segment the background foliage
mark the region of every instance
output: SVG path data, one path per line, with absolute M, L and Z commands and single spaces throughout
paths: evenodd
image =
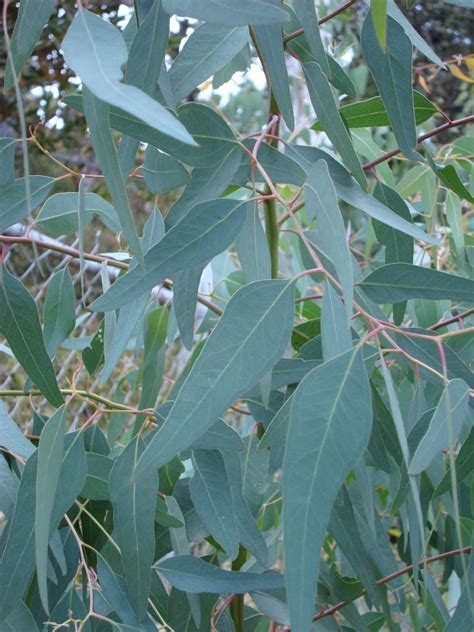
M 25 0 L 3 4 L 3 87 L 0 91 L 0 240 L 3 246 L 0 285 L 0 630 L 155 630 L 240 632 L 332 630 L 471 630 L 473 621 L 472 502 L 474 188 L 472 0 L 362 2 L 165 0 L 67 2 Z

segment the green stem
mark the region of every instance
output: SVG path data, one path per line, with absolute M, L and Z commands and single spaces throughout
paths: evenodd
M 235 630 L 237 632 L 244 632 L 244 594 L 238 594 L 231 604 L 229 611 L 234 624 Z M 235 571 L 239 570 L 245 562 L 247 558 L 247 550 L 240 544 L 239 553 L 236 559 L 232 562 L 231 569 Z
M 135 409 L 128 406 L 108 399 L 98 394 L 84 390 L 68 389 L 60 389 L 61 393 L 67 395 L 75 395 L 92 400 L 105 406 L 109 409 L 115 411 L 135 412 Z M 0 390 L 0 397 L 10 397 L 33 396 L 42 396 L 41 391 L 34 389 L 26 391 L 17 389 Z
M 273 199 L 267 199 L 264 204 L 264 214 L 266 235 L 269 247 L 271 262 L 271 275 L 274 279 L 278 278 L 279 266 L 279 230 L 276 206 L 276 201 Z M 266 194 L 272 194 L 268 186 L 265 189 Z

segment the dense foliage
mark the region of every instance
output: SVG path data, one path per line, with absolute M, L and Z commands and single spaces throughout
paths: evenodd
M 474 274 L 473 57 L 455 45 L 469 47 L 472 0 L 437 1 L 421 35 L 415 29 L 423 3 L 383 0 L 316 3 L 312 0 L 135 0 L 133 7 L 117 2 L 24 0 L 3 4 L 4 81 L 0 146 L 0 614 L 0 631 L 77 630 L 91 632 L 174 630 L 178 632 L 307 632 L 321 630 L 442 630 L 466 632 L 474 627 L 474 565 L 470 560 L 473 532 Z M 455 48 L 440 43 L 440 22 L 462 18 L 466 24 L 449 27 Z M 34 253 L 31 267 L 24 264 L 21 247 Z M 30 268 L 37 267 L 40 281 L 28 283 Z M 52 267 L 44 268 L 44 257 L 57 257 Z

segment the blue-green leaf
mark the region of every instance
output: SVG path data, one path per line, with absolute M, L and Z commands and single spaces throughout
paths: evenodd
M 28 458 L 30 456 L 35 452 L 35 447 L 24 435 L 8 414 L 7 409 L 1 401 L 0 403 L 0 445 L 10 451 L 20 456 Z
M 219 70 L 233 58 L 245 45 L 248 41 L 248 29 L 243 26 L 225 27 L 208 23 L 200 26 L 192 33 L 173 64 L 169 73 L 170 82 L 176 99 L 180 100 L 192 92 L 197 86 L 205 81 Z
M 57 4 L 57 0 L 24 0 L 20 5 L 18 14 L 11 40 L 11 50 L 15 72 L 18 76 L 24 65 L 30 56 L 43 30 L 45 23 L 47 23 Z M 4 86 L 6 90 L 10 90 L 14 84 L 14 79 L 10 62 L 6 64 Z
M 49 356 L 52 357 L 61 344 L 75 328 L 75 293 L 71 278 L 67 268 L 64 268 L 54 273 L 48 286 L 44 309 L 44 329 L 43 333 L 46 347 Z
M 239 25 L 280 23 L 284 21 L 286 15 L 275 0 L 242 0 L 237 4 L 232 0 L 163 0 L 163 4 L 166 11 L 182 16 L 190 17 L 216 24 L 221 24 L 235 26 Z
M 159 151 L 150 144 L 145 153 L 145 160 L 141 172 L 143 173 L 145 182 L 150 191 L 156 194 L 170 191 L 184 185 L 189 184 L 190 176 L 183 164 L 173 157 Z
M 244 275 L 246 283 L 271 278 L 271 263 L 267 240 L 260 220 L 258 204 L 254 203 L 248 205 L 246 220 L 236 240 L 236 248 Z
M 314 370 L 302 381 L 293 397 L 284 463 L 283 486 L 285 537 L 285 575 L 292 628 L 302 632 L 310 631 L 314 605 L 314 596 L 317 582 L 320 553 L 334 500 L 346 475 L 365 449 L 370 435 L 372 416 L 370 388 L 360 347 L 332 359 Z
M 289 86 L 289 80 L 285 56 L 283 41 L 283 33 L 280 25 L 276 24 L 254 25 L 253 29 L 256 45 L 264 67 L 266 75 L 270 83 L 269 88 L 289 129 L 294 129 L 294 118 L 292 102 Z
M 474 280 L 457 276 L 449 273 L 404 263 L 393 263 L 381 267 L 370 274 L 358 285 L 370 299 L 380 304 L 385 303 L 395 303 L 415 298 L 421 298 L 437 300 L 447 299 L 462 302 L 474 302 Z
M 15 151 L 18 141 L 14 138 L 7 137 L 5 138 L 0 138 L 0 187 L 10 184 L 14 179 Z
M 233 240 L 243 225 L 247 208 L 247 202 L 229 199 L 217 199 L 195 205 L 175 226 L 168 231 L 163 239 L 145 254 L 145 271 L 137 267 L 129 270 L 127 274 L 117 280 L 107 293 L 93 303 L 93 309 L 100 311 L 110 311 L 134 300 L 174 273 L 200 264 L 208 260 L 226 248 Z
M 25 187 L 25 178 L 19 178 L 0 187 L 0 233 L 3 232 L 12 225 L 24 219 L 28 214 L 28 200 Z M 31 196 L 31 210 L 43 203 L 50 191 L 54 183 L 54 179 L 44 176 L 30 176 L 29 180 Z
M 173 275 L 173 303 L 175 316 L 177 321 L 179 330 L 183 343 L 187 349 L 191 349 L 194 336 L 194 329 L 197 300 L 197 295 L 203 270 L 203 266 L 201 265 L 178 272 Z
M 199 558 L 186 555 L 181 555 L 163 560 L 156 567 L 159 573 L 165 577 L 173 586 L 191 593 L 207 592 L 212 593 L 235 593 L 239 594 L 253 591 L 278 589 L 284 587 L 284 577 L 278 573 L 259 573 L 227 571 L 206 562 Z
M 154 530 L 155 507 L 158 488 L 158 476 L 156 472 L 148 472 L 148 476 L 138 480 L 132 480 L 131 476 L 144 446 L 142 441 L 139 437 L 128 444 L 116 461 L 110 475 L 109 484 L 110 494 L 114 512 L 114 524 L 121 552 L 127 583 L 130 600 L 139 621 L 143 620 L 147 611 L 147 607 L 151 577 L 151 566 L 154 560 L 155 545 Z
M 128 53 L 121 33 L 115 26 L 80 6 L 61 46 L 66 62 L 79 76 L 87 88 L 100 100 L 127 112 L 159 131 L 188 144 L 194 144 L 193 139 L 180 122 L 158 102 L 137 87 L 122 83 L 122 66 L 127 60 Z
M 336 191 L 332 182 L 326 161 L 319 160 L 314 165 L 308 175 L 305 185 L 305 203 L 311 215 L 315 214 L 317 219 L 319 236 L 322 241 L 327 247 L 327 254 L 333 263 L 338 279 L 342 286 L 347 317 L 348 322 L 352 314 L 353 284 L 352 259 L 347 241 L 344 223 L 336 198 Z
M 56 407 L 60 406 L 64 401 L 57 384 L 53 367 L 47 354 L 39 321 L 37 306 L 31 296 L 18 279 L 11 275 L 3 265 L 0 271 L 0 333 L 5 337 L 18 361 L 49 402 Z
M 391 17 L 387 17 L 387 51 L 383 51 L 378 41 L 371 14 L 368 13 L 363 25 L 361 33 L 361 45 L 365 60 L 372 74 L 393 126 L 394 133 L 400 148 L 407 157 L 413 160 L 418 160 L 419 156 L 413 151 L 417 144 L 417 139 L 412 86 L 412 44 L 400 25 Z
M 293 3 L 295 13 L 299 21 L 303 26 L 305 35 L 310 48 L 311 53 L 314 57 L 315 61 L 319 64 L 324 73 L 330 78 L 331 74 L 328 58 L 323 45 L 318 21 L 318 17 L 313 0 L 295 0 Z
M 149 470 L 166 463 L 182 450 L 193 444 L 206 430 L 212 426 L 234 400 L 255 385 L 273 366 L 281 356 L 289 340 L 293 321 L 293 286 L 291 282 L 271 280 L 252 283 L 238 290 L 229 301 L 224 314 L 217 324 L 191 369 L 166 420 L 148 445 L 137 466 L 135 476 L 141 477 Z M 250 352 L 253 359 L 249 365 L 245 360 Z
M 324 360 L 327 361 L 344 352 L 348 351 L 352 346 L 352 340 L 345 311 L 340 299 L 330 283 L 326 282 L 324 285 L 324 291 L 322 304 L 321 325 L 321 331 L 323 352 Z
M 38 587 L 44 610 L 49 613 L 47 582 L 48 548 L 51 532 L 51 523 L 53 511 L 59 480 L 64 449 L 64 438 L 66 423 L 66 406 L 64 405 L 56 411 L 54 415 L 47 421 L 41 433 L 38 451 L 38 460 L 36 482 L 35 535 L 36 566 L 37 572 Z
M 363 189 L 367 189 L 367 183 L 364 172 L 352 144 L 349 133 L 340 114 L 329 83 L 320 66 L 315 62 L 307 62 L 302 65 L 312 104 L 319 121 L 335 148 L 339 153 L 347 167 Z
M 427 468 L 437 454 L 441 453 L 443 449 L 449 449 L 458 436 L 468 416 L 469 410 L 469 387 L 462 379 L 454 379 L 448 383 L 432 417 L 428 428 L 417 447 L 409 466 L 409 475 L 419 474 Z

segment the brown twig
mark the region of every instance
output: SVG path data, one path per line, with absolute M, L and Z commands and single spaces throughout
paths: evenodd
M 457 315 L 445 320 L 440 321 L 437 323 L 429 327 L 428 329 L 433 330 L 437 330 L 446 326 L 453 323 L 458 322 L 471 315 L 474 314 L 474 308 L 471 308 Z

